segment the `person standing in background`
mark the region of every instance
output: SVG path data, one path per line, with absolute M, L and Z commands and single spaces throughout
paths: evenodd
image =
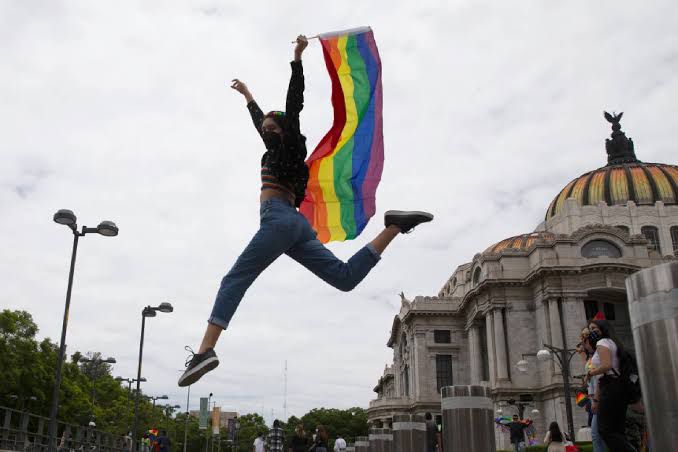
M 295 430 L 295 434 L 290 443 L 288 450 L 288 452 L 307 452 L 309 446 L 308 439 L 304 430 L 303 424 L 298 424 Z

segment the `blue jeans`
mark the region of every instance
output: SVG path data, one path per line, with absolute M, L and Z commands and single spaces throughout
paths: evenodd
M 605 443 L 600 435 L 598 431 L 598 414 L 593 414 L 591 425 L 591 434 L 592 438 L 593 452 L 606 452 L 606 448 Z
M 286 254 L 331 285 L 343 291 L 349 291 L 358 285 L 381 258 L 373 246 L 369 244 L 361 249 L 345 263 L 339 259 L 316 238 L 316 234 L 304 216 L 283 199 L 273 198 L 260 203 L 260 228 L 221 283 L 216 298 L 209 322 L 226 329 L 246 291 L 260 274 L 282 254 Z

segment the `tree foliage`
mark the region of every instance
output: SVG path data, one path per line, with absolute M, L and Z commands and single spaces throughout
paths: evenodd
M 330 448 L 334 447 L 333 446 L 334 441 L 339 435 L 348 441 L 352 441 L 358 436 L 367 436 L 368 432 L 367 421 L 367 412 L 363 409 L 358 407 L 354 407 L 344 410 L 329 408 L 319 408 L 313 409 L 304 415 L 301 420 L 306 431 L 312 433 L 318 425 L 324 426 L 330 439 Z
M 29 313 L 25 311 L 2 310 L 0 316 L 0 405 L 46 417 L 49 416 L 59 346 L 48 339 L 37 340 L 38 327 Z M 76 351 L 63 363 L 58 416 L 59 421 L 79 425 L 86 425 L 93 418 L 98 429 L 119 435 L 132 430 L 135 394 L 129 393 L 127 384 L 121 385 L 111 374 L 111 365 L 95 360 L 102 357 L 99 352 L 83 353 Z M 139 402 L 139 432 L 145 431 L 153 427 L 166 430 L 175 445 L 183 442 L 184 426 L 189 426 L 188 451 L 199 452 L 204 450 L 204 442 L 198 431 L 197 419 L 189 418 L 189 424 L 185 423 L 185 415 L 173 416 L 173 412 L 162 406 L 153 407 L 151 402 L 144 398 L 142 392 Z M 85 363 L 78 362 L 84 355 L 95 361 Z
M 38 327 L 29 312 L 2 310 L 0 317 L 0 405 L 48 417 L 59 347 L 48 339 L 37 340 Z M 128 391 L 127 383 L 120 384 L 111 374 L 111 365 L 96 360 L 103 358 L 99 352 L 82 353 L 74 350 L 69 360 L 63 363 L 58 417 L 60 421 L 85 426 L 93 417 L 98 429 L 120 435 L 132 429 L 135 394 Z M 174 415 L 173 409 L 159 405 L 155 407 L 141 393 L 139 399 L 139 433 L 154 427 L 167 431 L 175 450 L 183 451 L 184 431 L 186 435 L 187 452 L 201 452 L 205 450 L 206 439 L 212 430 L 199 430 L 198 418 L 181 413 Z M 310 437 L 318 425 L 324 425 L 329 435 L 331 449 L 337 436 L 341 436 L 348 441 L 353 441 L 355 437 L 367 435 L 367 412 L 361 408 L 356 407 L 345 410 L 326 408 L 315 408 L 300 418 L 293 416 L 281 424 L 288 440 L 292 438 L 296 426 L 302 424 Z M 238 448 L 239 452 L 250 452 L 256 436 L 269 430 L 262 416 L 253 412 L 239 417 Z M 222 442 L 228 437 L 226 431 L 221 431 Z M 82 357 L 89 357 L 91 362 L 79 362 Z
M 239 452 L 251 452 L 254 439 L 260 434 L 264 434 L 268 432 L 268 428 L 263 417 L 256 413 L 252 413 L 241 416 L 238 421 L 240 425 L 240 429 L 238 435 Z

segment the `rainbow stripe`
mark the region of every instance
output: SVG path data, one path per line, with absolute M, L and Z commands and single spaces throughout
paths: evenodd
M 383 141 L 381 63 L 372 30 L 368 27 L 319 35 L 325 61 L 332 85 L 333 125 L 307 160 L 310 174 L 305 197 L 300 209 L 316 231 L 321 242 L 351 240 L 359 235 L 375 212 L 375 193 L 381 177 L 383 166 Z

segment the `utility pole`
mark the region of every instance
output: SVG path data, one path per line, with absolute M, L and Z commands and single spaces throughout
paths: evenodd
M 287 389 L 288 377 L 287 360 L 285 360 L 284 375 L 284 401 L 283 405 L 284 417 L 284 422 L 287 422 Z
M 183 452 L 187 452 L 187 434 L 188 424 L 190 413 L 189 407 L 190 397 L 190 388 L 191 386 L 189 384 L 188 389 L 187 395 L 186 410 L 186 415 L 184 429 L 184 437 Z

